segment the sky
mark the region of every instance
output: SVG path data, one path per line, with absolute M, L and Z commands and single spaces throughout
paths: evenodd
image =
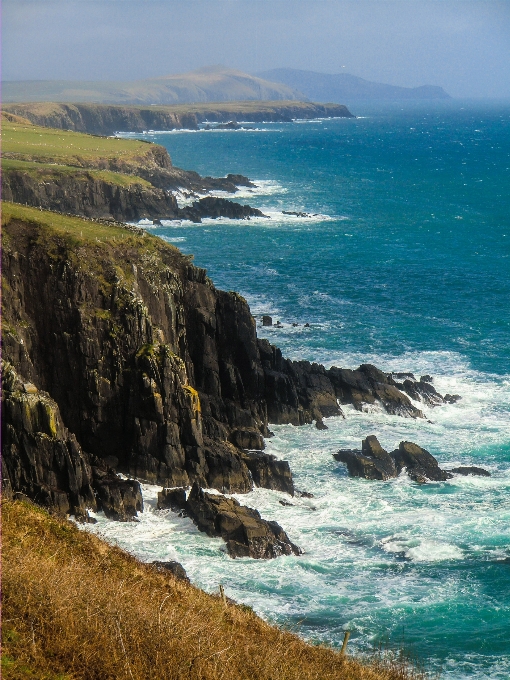
M 2 0 L 2 79 L 7 80 L 65 79 L 70 80 L 132 80 L 183 72 L 209 65 L 219 64 L 251 73 L 273 68 L 286 67 L 332 73 L 344 72 L 379 82 L 411 87 L 429 84 L 442 86 L 453 97 L 510 98 L 510 0 Z

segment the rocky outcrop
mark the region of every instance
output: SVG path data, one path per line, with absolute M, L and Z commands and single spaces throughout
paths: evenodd
M 348 471 L 351 476 L 361 477 L 368 479 L 386 480 L 397 476 L 397 469 L 394 461 L 391 455 L 381 447 L 376 437 L 372 435 L 363 440 L 361 450 L 342 450 L 333 455 L 338 461 L 346 463 Z
M 437 461 L 428 451 L 413 443 L 404 441 L 399 444 L 399 448 L 391 453 L 395 463 L 398 473 L 405 468 L 409 476 L 416 482 L 423 483 L 428 480 L 433 481 L 445 481 L 453 476 L 440 468 Z
M 443 396 L 432 386 L 433 378 L 428 375 L 423 376 L 418 379 L 411 373 L 398 373 L 392 374 L 392 378 L 396 379 L 395 384 L 398 388 L 414 400 L 420 402 L 420 401 L 429 406 L 434 407 L 444 403 L 455 403 L 462 398 L 458 395 L 452 395 L 448 394 Z M 403 383 L 398 381 L 403 379 Z
M 264 521 L 256 510 L 240 505 L 238 501 L 221 495 L 208 493 L 204 491 L 195 483 L 192 488 L 185 506 L 185 510 L 200 530 L 211 536 L 221 536 L 226 543 L 228 552 L 231 557 L 251 557 L 257 559 L 266 559 L 273 558 L 283 555 L 301 555 L 301 550 L 291 542 L 283 529 L 275 522 Z
M 270 489 L 284 491 L 294 496 L 294 485 L 291 470 L 288 462 L 279 460 L 273 455 L 255 451 L 245 451 L 244 460 L 251 474 L 252 480 L 256 486 Z
M 190 581 L 184 568 L 179 562 L 175 561 L 155 561 L 151 563 L 155 568 L 169 572 L 177 579 L 184 581 L 189 583 Z
M 175 197 L 170 191 L 152 186 L 139 177 L 126 184 L 130 177 L 120 177 L 119 181 L 103 179 L 101 171 L 75 169 L 72 173 L 69 168 L 59 170 L 58 166 L 42 166 L 36 173 L 32 167 L 30 172 L 17 168 L 4 167 L 2 174 L 2 196 L 4 200 L 74 215 L 95 218 L 112 218 L 126 222 L 137 221 L 144 218 L 157 219 L 187 219 L 199 223 L 204 218 L 226 217 L 236 219 L 264 216 L 260 210 L 222 198 L 206 197 L 195 201 L 191 206 L 179 208 Z M 191 190 L 209 191 L 217 188 L 235 192 L 239 186 L 252 183 L 242 176 L 230 175 L 226 178 L 213 178 L 189 177 L 190 173 L 185 173 L 171 181 L 177 189 L 183 186 Z M 233 179 L 241 183 L 235 185 Z M 141 174 L 147 174 L 142 169 Z
M 401 442 L 399 448 L 389 453 L 383 449 L 375 436 L 371 435 L 362 441 L 362 450 L 345 449 L 333 454 L 335 459 L 346 464 L 350 476 L 360 477 L 371 479 L 385 480 L 397 477 L 404 468 L 413 481 L 424 483 L 428 481 L 444 481 L 452 477 L 451 473 L 441 469 L 436 459 L 426 450 L 411 442 Z
M 248 205 L 242 205 L 224 198 L 208 196 L 197 201 L 193 202 L 191 206 L 181 209 L 178 215 L 180 219 L 188 219 L 194 222 L 201 222 L 202 218 L 213 218 L 224 217 L 234 219 L 249 219 L 252 217 L 266 217 L 261 211 Z

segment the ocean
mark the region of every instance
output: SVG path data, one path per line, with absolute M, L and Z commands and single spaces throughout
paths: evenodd
M 158 487 L 144 486 L 145 510 L 137 524 L 112 523 L 99 514 L 94 529 L 145 560 L 179 560 L 195 584 L 213 593 L 222 583 L 227 595 L 252 607 L 265 619 L 291 629 L 309 640 L 340 646 L 346 628 L 352 630 L 348 650 L 353 654 L 369 654 L 375 649 L 404 650 L 445 679 L 509 680 L 510 666 L 510 103 L 449 102 L 396 105 L 361 104 L 351 107 L 357 118 L 246 125 L 246 130 L 151 132 L 138 136 L 166 146 L 175 165 L 208 175 L 245 174 L 257 183 L 256 190 L 244 189 L 231 198 L 260 208 L 270 219 L 206 220 L 201 224 L 167 222 L 147 229 L 195 256 L 195 265 L 205 267 L 218 288 L 239 291 L 249 302 L 261 336 L 279 346 L 287 357 L 352 368 L 370 362 L 384 370 L 431 374 L 438 392 L 462 395 L 459 403 L 424 409 L 425 420 L 401 419 L 374 409 L 361 412 L 345 408 L 346 418 L 326 418 L 327 432 L 310 427 L 272 426 L 275 436 L 267 441 L 267 451 L 290 462 L 297 488 L 314 494 L 314 498 L 296 498 L 261 488 L 236 498 L 278 521 L 305 554 L 266 561 L 228 558 L 222 541 L 201 535 L 189 520 L 155 508 Z M 376 434 L 384 448 L 391 451 L 402 440 L 411 440 L 430 451 L 445 469 L 459 465 L 482 465 L 492 477 L 460 477 L 419 486 L 405 476 L 384 482 L 351 478 L 331 454 L 340 448 L 358 447 L 368 434 Z M 261 327 L 262 313 L 282 322 L 280 327 Z M 306 217 L 284 213 L 307 212 Z

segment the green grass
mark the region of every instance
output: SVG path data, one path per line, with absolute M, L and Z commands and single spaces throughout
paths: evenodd
M 14 158 L 26 160 L 39 160 L 43 161 L 56 160 L 65 165 L 79 165 L 95 163 L 101 160 L 128 161 L 140 160 L 147 155 L 148 149 L 147 143 L 136 140 L 131 140 L 109 137 L 101 137 L 75 132 L 42 127 L 34 125 L 24 125 L 10 122 L 4 118 L 2 122 L 2 154 L 12 154 Z
M 132 239 L 134 234 L 130 231 L 117 226 L 93 222 L 89 220 L 74 217 L 8 202 L 2 202 L 2 227 L 16 220 L 28 223 L 34 223 L 57 234 L 71 236 L 84 243 L 88 241 L 114 241 Z M 136 237 L 141 240 L 155 238 L 148 235 Z
M 71 166 L 56 164 L 47 164 L 8 158 L 2 158 L 1 166 L 4 173 L 8 173 L 14 171 L 22 172 L 39 181 L 57 180 L 66 177 L 72 177 L 76 180 L 91 178 L 127 188 L 135 184 L 150 188 L 151 184 L 147 181 L 135 175 L 127 175 L 111 171 L 90 169 L 85 170 L 81 170 Z

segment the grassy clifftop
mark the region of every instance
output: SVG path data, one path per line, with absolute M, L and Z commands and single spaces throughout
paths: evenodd
M 154 162 L 154 149 L 158 149 L 163 156 L 167 152 L 161 147 L 137 140 L 131 140 L 109 137 L 103 137 L 40 126 L 26 122 L 12 122 L 4 117 L 2 124 L 2 153 L 4 157 L 43 163 L 55 163 L 68 166 L 105 168 L 109 166 L 132 168 L 141 164 Z M 171 163 L 168 157 L 167 164 Z
M 35 506 L 18 501 L 4 501 L 2 505 L 3 537 L 3 624 L 2 677 L 6 680 L 28 679 L 37 680 L 119 680 L 188 680 L 192 678 L 207 680 L 403 680 L 414 677 L 403 665 L 374 663 L 365 666 L 330 649 L 309 645 L 295 635 L 266 624 L 247 607 L 223 601 L 135 558 L 64 521 L 54 518 Z

